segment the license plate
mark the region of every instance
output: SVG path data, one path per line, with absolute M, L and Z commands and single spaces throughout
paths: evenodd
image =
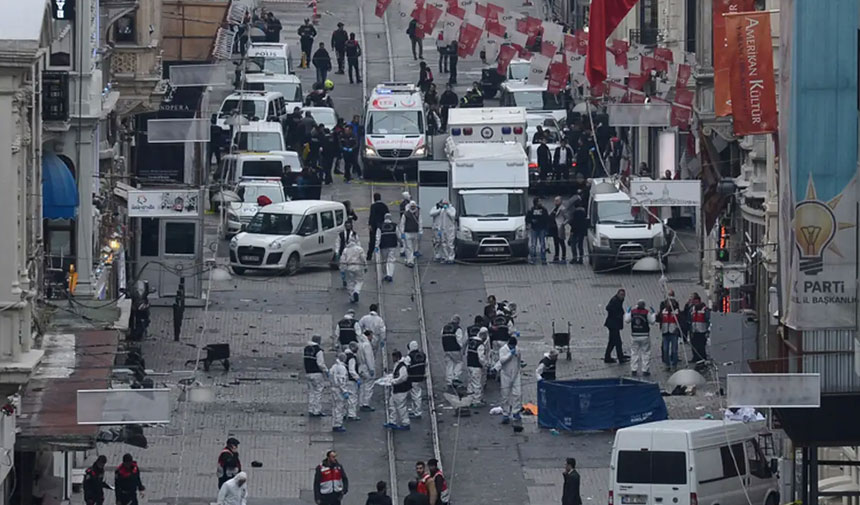
M 621 495 L 621 503 L 627 505 L 643 505 L 647 503 L 647 496 L 643 495 Z
M 503 246 L 489 246 L 491 247 L 486 247 L 486 251 L 489 253 L 501 253 L 506 251 L 506 248 Z
M 243 261 L 251 262 L 255 262 L 260 260 L 258 256 L 252 256 L 247 255 L 239 257 L 242 262 Z

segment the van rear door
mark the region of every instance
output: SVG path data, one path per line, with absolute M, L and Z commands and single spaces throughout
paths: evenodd
M 649 439 L 642 439 L 643 433 L 639 432 L 636 438 L 640 439 L 638 444 L 619 444 L 615 473 L 615 488 L 614 505 L 690 505 L 689 480 L 686 446 L 686 438 L 674 433 L 651 433 Z

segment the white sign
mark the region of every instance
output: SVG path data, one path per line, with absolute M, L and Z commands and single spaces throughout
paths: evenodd
M 771 374 L 727 374 L 727 402 L 729 407 L 792 408 L 815 408 L 820 407 L 821 386 L 820 375 L 816 373 L 775 373 Z
M 670 127 L 670 119 L 671 105 L 654 103 L 644 104 L 618 103 L 617 104 L 607 104 L 607 111 L 610 126 L 617 126 L 640 127 L 644 126 L 663 127 Z
M 159 217 L 188 217 L 200 215 L 200 194 L 198 190 L 129 190 L 128 195 L 128 217 L 144 217 L 148 218 Z
M 701 205 L 701 180 L 672 180 L 640 181 L 633 179 L 630 183 L 630 197 L 634 204 L 655 207 L 696 207 Z
M 92 425 L 154 424 L 165 424 L 170 422 L 170 404 L 169 389 L 105 389 L 101 390 L 77 390 L 77 423 Z

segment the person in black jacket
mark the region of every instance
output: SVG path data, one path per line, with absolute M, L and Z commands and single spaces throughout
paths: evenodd
M 431 68 L 427 64 L 425 61 L 420 62 L 419 77 L 417 84 L 419 88 L 423 93 L 427 93 L 431 84 L 432 84 L 434 79 Z
M 311 53 L 313 49 L 313 45 L 314 39 L 317 35 L 317 31 L 311 23 L 309 18 L 306 18 L 303 25 L 298 28 L 297 32 L 300 38 L 300 43 L 303 59 L 303 68 L 308 68 L 311 57 Z
M 345 182 L 348 183 L 352 180 L 352 172 L 355 171 L 357 176 L 361 178 L 361 170 L 358 164 L 359 144 L 351 126 L 347 124 L 344 133 L 341 137 L 341 146 L 344 163 L 343 169 Z
M 619 289 L 616 294 L 609 301 L 605 309 L 607 313 L 604 325 L 608 330 L 608 343 L 605 352 L 604 363 L 614 363 L 617 361 L 611 357 L 612 349 L 615 349 L 618 362 L 623 363 L 629 361 L 629 357 L 623 355 L 621 335 L 620 332 L 623 327 L 624 312 L 623 303 L 626 293 L 624 289 Z
M 381 193 L 374 193 L 373 198 L 373 203 L 370 207 L 370 212 L 368 220 L 370 231 L 370 237 L 367 249 L 367 261 L 371 260 L 376 246 L 376 242 L 377 230 L 381 227 L 384 222 L 384 216 L 390 212 L 389 208 L 382 200 Z
M 328 72 L 331 70 L 332 66 L 331 58 L 323 43 L 321 42 L 318 49 L 313 53 L 312 62 L 316 70 L 316 82 L 323 85 L 326 81 Z
M 453 89 L 453 84 L 448 83 L 445 90 L 440 97 L 439 102 L 442 108 L 442 130 L 447 130 L 448 117 L 450 108 L 456 108 L 459 102 L 459 98 Z
M 576 462 L 575 458 L 567 458 L 565 468 L 563 475 L 564 482 L 563 486 L 562 505 L 582 505 L 582 502 L 580 494 L 580 476 L 575 468 Z
M 423 59 L 423 37 L 419 36 L 417 20 L 413 17 L 409 23 L 406 32 L 410 39 L 412 50 L 414 60 Z
M 91 467 L 87 468 L 84 475 L 83 486 L 84 499 L 86 505 L 102 505 L 104 501 L 104 489 L 114 489 L 104 481 L 105 467 L 107 459 L 105 455 L 100 455 L 96 460 Z
M 583 175 L 586 179 L 592 177 L 592 173 L 590 143 L 582 135 L 579 140 L 579 145 L 577 146 L 576 157 L 576 172 Z
M 265 32 L 266 36 L 266 42 L 273 42 L 277 43 L 280 42 L 280 33 L 282 29 L 282 24 L 278 18 L 274 16 L 273 12 L 267 12 L 265 22 L 266 28 Z
M 459 55 L 458 54 L 458 42 L 455 40 L 450 43 L 448 51 L 449 67 L 450 74 L 449 79 L 449 84 L 457 84 L 457 67 Z
M 320 168 L 320 178 L 327 184 L 332 184 L 332 168 L 341 151 L 339 141 L 332 131 L 327 128 L 322 128 L 322 134 L 320 137 L 321 157 Z
M 429 499 L 428 495 L 418 492 L 418 484 L 414 479 L 408 482 L 409 493 L 404 499 L 404 505 L 430 505 Z
M 533 207 L 526 213 L 526 222 L 530 229 L 529 264 L 535 264 L 539 252 L 542 264 L 547 265 L 546 252 L 546 238 L 549 222 L 549 214 L 546 208 L 542 204 L 539 198 L 535 197 L 533 200 Z
M 348 41 L 348 35 L 344 28 L 344 23 L 338 22 L 336 30 L 332 33 L 331 42 L 331 46 L 335 49 L 338 68 L 335 74 L 344 74 L 344 61 L 347 39 Z
M 573 150 L 568 145 L 566 139 L 562 138 L 559 146 L 555 149 L 553 162 L 554 168 L 554 180 L 567 180 L 570 175 L 570 169 L 572 166 L 574 158 Z
M 582 264 L 584 260 L 584 248 L 583 243 L 587 234 L 588 226 L 587 213 L 584 200 L 579 199 L 575 202 L 571 216 L 570 225 L 571 264 Z
M 142 496 L 145 489 L 141 481 L 139 469 L 131 454 L 126 453 L 123 457 L 123 462 L 115 471 L 115 485 L 116 505 L 138 505 L 138 491 Z
M 355 78 L 358 83 L 362 83 L 362 80 L 359 67 L 359 58 L 362 54 L 361 47 L 355 37 L 355 33 L 350 33 L 349 38 L 345 45 L 345 51 L 347 60 L 350 83 L 354 83 L 353 78 L 353 71 L 355 74 Z
M 552 164 L 553 166 L 552 154 L 546 143 L 546 139 L 541 136 L 540 143 L 537 149 L 537 162 L 539 170 L 539 179 L 542 181 L 547 179 L 548 175 L 552 173 Z
M 377 491 L 368 493 L 368 497 L 366 501 L 365 505 L 392 505 L 392 501 L 391 497 L 387 495 L 386 487 L 388 487 L 384 481 L 378 481 L 376 485 Z

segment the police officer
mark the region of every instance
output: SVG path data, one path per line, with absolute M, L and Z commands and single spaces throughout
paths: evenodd
M 358 342 L 357 336 L 361 333 L 361 327 L 354 317 L 355 313 L 351 308 L 337 324 L 335 329 L 335 333 L 338 345 L 337 349 L 344 350 L 348 347 L 351 342 Z
M 635 308 L 629 309 L 624 319 L 625 323 L 629 323 L 631 330 L 631 373 L 634 377 L 640 372 L 645 376 L 650 376 L 650 356 L 651 352 L 650 331 L 650 325 L 654 324 L 656 320 L 656 316 L 653 310 L 647 310 L 645 300 L 639 299 Z
M 385 263 L 385 273 L 383 280 L 388 282 L 392 282 L 396 261 L 397 239 L 397 225 L 392 221 L 392 217 L 390 213 L 385 213 L 383 222 L 376 231 L 376 242 L 378 245 L 377 249 L 380 253 L 380 259 Z
M 321 409 L 321 404 L 322 394 L 325 387 L 325 380 L 329 373 L 328 368 L 325 363 L 323 351 L 321 347 L 321 335 L 313 335 L 310 342 L 304 347 L 303 354 L 304 367 L 308 384 L 308 408 L 310 416 L 315 417 L 320 417 L 324 415 Z
M 470 397 L 472 407 L 480 407 L 483 403 L 484 372 L 487 366 L 487 354 L 485 345 L 489 336 L 487 327 L 481 327 L 476 335 L 470 337 L 467 342 L 466 351 L 466 364 L 469 375 L 469 381 L 467 389 L 467 393 Z
M 405 430 L 410 430 L 410 420 L 407 412 L 407 408 L 406 404 L 408 395 L 411 389 L 411 385 L 408 374 L 407 367 L 409 361 L 407 357 L 403 357 L 400 351 L 396 350 L 392 352 L 392 359 L 395 364 L 392 374 L 392 392 L 389 403 L 385 427 L 390 429 Z
M 460 325 L 460 315 L 454 315 L 449 323 L 444 326 L 442 330 L 442 347 L 444 352 L 446 367 L 446 382 L 449 387 L 455 387 L 461 384 L 461 379 L 463 368 L 463 351 L 466 343 L 464 333 Z
M 359 392 L 359 388 L 361 384 L 361 378 L 358 371 L 358 342 L 351 342 L 345 351 L 346 361 L 345 363 L 347 370 L 348 379 L 346 387 L 349 394 L 346 403 L 346 415 L 348 420 L 353 421 L 361 420 L 358 415 Z
M 93 465 L 85 470 L 83 482 L 84 499 L 86 505 L 102 505 L 104 501 L 104 489 L 114 489 L 104 481 L 105 467 L 107 459 L 105 455 L 99 455 Z
M 672 371 L 677 369 L 678 357 L 678 348 L 680 335 L 679 320 L 679 305 L 677 301 L 674 297 L 674 291 L 670 290 L 666 299 L 662 302 L 657 317 L 657 321 L 660 325 L 662 336 L 662 353 L 663 361 L 667 371 Z
M 707 353 L 706 348 L 708 335 L 710 328 L 710 311 L 705 303 L 703 303 L 699 295 L 695 292 L 692 297 L 692 304 L 689 308 L 690 328 L 690 337 L 693 353 L 693 360 L 697 365 L 707 359 Z
M 495 368 L 499 358 L 499 353 L 501 349 L 507 342 L 510 336 L 507 317 L 502 314 L 497 313 L 491 320 L 491 325 L 488 330 L 491 344 L 489 366 L 494 376 L 496 371 Z
M 535 376 L 540 380 L 552 381 L 556 380 L 556 370 L 558 351 L 553 348 L 542 357 L 535 372 Z
M 425 381 L 426 367 L 426 355 L 419 348 L 418 342 L 413 340 L 408 345 L 408 375 L 411 386 L 410 395 L 411 403 L 409 413 L 409 417 L 420 418 L 422 415 L 422 388 L 421 384 Z

